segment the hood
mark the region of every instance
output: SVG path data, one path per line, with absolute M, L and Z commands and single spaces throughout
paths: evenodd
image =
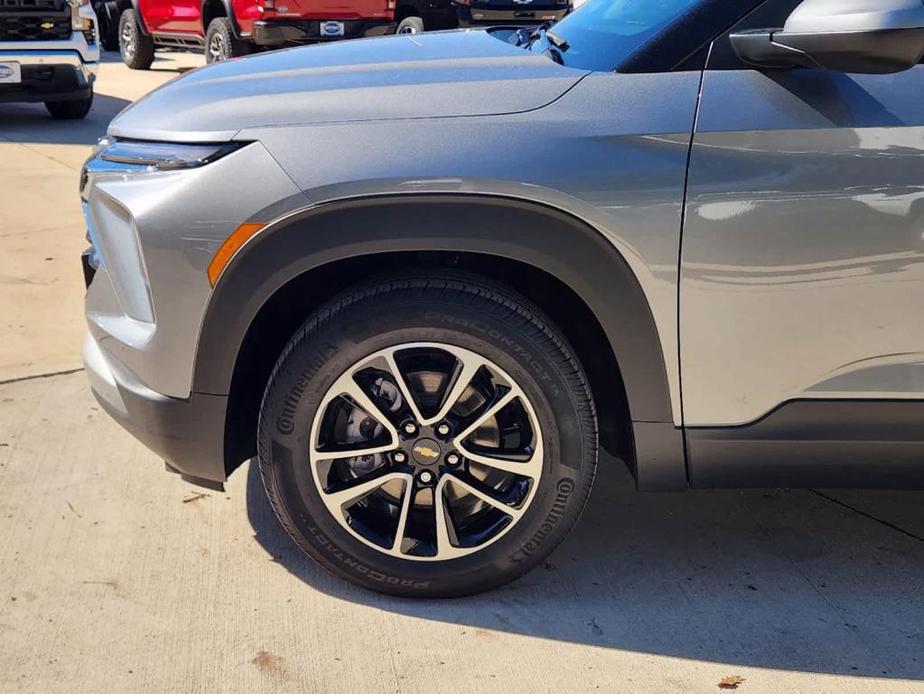
M 184 141 L 225 141 L 245 128 L 335 122 L 507 114 L 538 109 L 558 98 L 588 73 L 564 67 L 545 56 L 517 48 L 480 29 L 354 40 L 283 50 L 215 64 L 195 70 L 155 90 L 122 112 L 110 125 L 110 135 L 140 139 Z

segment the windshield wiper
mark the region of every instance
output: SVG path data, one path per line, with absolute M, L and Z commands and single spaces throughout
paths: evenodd
M 538 41 L 544 39 L 548 45 L 548 51 L 555 62 L 564 65 L 563 55 L 570 47 L 567 41 L 550 31 L 554 22 L 547 22 L 538 26 L 530 36 L 528 42 L 524 45 L 529 50 Z
M 564 39 L 546 29 L 545 34 L 546 40 L 554 47 L 564 54 L 570 47 L 570 44 Z

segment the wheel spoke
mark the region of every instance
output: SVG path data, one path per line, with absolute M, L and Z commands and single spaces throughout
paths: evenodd
M 460 487 L 478 498 L 488 504 L 508 515 L 515 521 L 522 515 L 523 511 L 507 504 L 501 500 L 494 497 L 473 485 L 466 482 L 458 476 L 452 475 L 447 475 L 444 479 L 449 480 L 446 482 Z
M 386 415 L 372 399 L 359 385 L 352 376 L 358 370 L 354 369 L 340 377 L 330 390 L 328 395 L 322 403 L 320 407 L 325 408 L 338 397 L 346 396 L 384 427 L 391 437 L 394 444 L 398 442 L 398 433 Z
M 324 500 L 329 508 L 341 511 L 347 506 L 356 502 L 393 480 L 402 480 L 409 484 L 412 479 L 410 475 L 402 473 L 390 473 L 377 475 L 373 478 L 365 481 L 361 481 L 346 488 L 334 492 L 324 493 Z
M 454 382 L 446 396 L 437 416 L 421 422 L 425 425 L 432 425 L 446 418 L 449 413 L 465 392 L 475 375 L 484 364 L 483 360 L 477 359 L 473 356 L 465 357 L 456 354 L 459 364 Z
M 512 389 L 498 400 L 478 416 L 474 421 L 454 438 L 454 445 L 459 446 L 461 442 L 488 420 L 495 416 L 500 412 L 516 398 L 520 395 L 516 391 Z
M 402 503 L 392 548 L 393 553 L 401 554 L 401 547 L 407 523 L 409 512 L 412 505 L 415 492 L 413 478 L 409 476 L 404 486 L 404 490 Z
M 452 544 L 449 524 L 452 520 L 448 520 L 444 500 L 445 487 L 451 479 L 445 475 L 434 490 L 434 506 L 436 530 L 436 558 L 441 559 L 449 559 L 464 553 L 461 549 Z
M 330 460 L 337 460 L 367 456 L 389 452 L 396 449 L 397 445 L 393 442 L 385 445 L 374 447 L 349 450 L 331 451 L 324 451 L 315 449 L 312 454 L 312 459 L 316 462 L 320 462 Z
M 535 449 L 527 461 L 515 461 L 478 453 L 474 453 L 467 449 L 461 442 L 457 442 L 456 447 L 458 451 L 470 461 L 505 472 L 536 479 L 541 475 L 542 467 L 542 450 L 541 441 L 538 441 Z
M 423 422 L 423 417 L 404 377 L 400 370 L 394 357 L 396 350 L 391 350 L 385 354 L 385 360 L 392 375 L 404 399 L 410 408 L 414 417 L 417 422 Z

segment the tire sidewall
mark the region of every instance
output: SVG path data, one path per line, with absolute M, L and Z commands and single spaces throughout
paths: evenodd
M 140 23 L 141 19 L 134 9 L 126 9 L 121 15 L 119 21 L 119 50 L 123 63 L 133 70 L 147 70 L 154 61 L 154 46 L 153 39 L 143 33 Z M 130 59 L 126 56 L 122 36 L 123 30 L 126 26 L 130 28 L 134 49 L 134 53 Z
M 309 330 L 283 357 L 266 393 L 260 424 L 261 463 L 268 489 L 288 530 L 304 549 L 342 575 L 371 588 L 399 594 L 462 595 L 492 587 L 527 572 L 561 541 L 579 516 L 592 483 L 596 451 L 596 433 L 580 413 L 580 399 L 559 368 L 560 353 L 550 340 L 544 346 L 534 325 L 475 305 L 426 297 L 391 297 L 367 300 L 340 313 L 320 330 Z M 343 372 L 379 349 L 411 342 L 446 343 L 474 351 L 496 364 L 520 385 L 536 412 L 543 439 L 544 466 L 539 486 L 526 512 L 515 527 L 486 548 L 465 557 L 437 562 L 405 560 L 383 554 L 354 537 L 327 512 L 313 479 L 308 456 L 311 427 L 322 397 Z

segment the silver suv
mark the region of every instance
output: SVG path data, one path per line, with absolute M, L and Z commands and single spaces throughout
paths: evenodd
M 494 587 L 524 573 L 548 555 L 574 525 L 591 490 L 600 445 L 626 462 L 642 490 L 753 486 L 921 487 L 924 482 L 924 70 L 924 4 L 917 0 L 591 0 L 559 24 L 536 32 L 468 31 L 393 37 L 297 49 L 218 64 L 189 73 L 122 112 L 84 171 L 81 187 L 92 246 L 86 254 L 87 370 L 98 400 L 117 419 L 186 479 L 217 488 L 244 461 L 255 456 L 271 503 L 293 540 L 324 567 L 365 587 L 406 596 L 458 596 Z

